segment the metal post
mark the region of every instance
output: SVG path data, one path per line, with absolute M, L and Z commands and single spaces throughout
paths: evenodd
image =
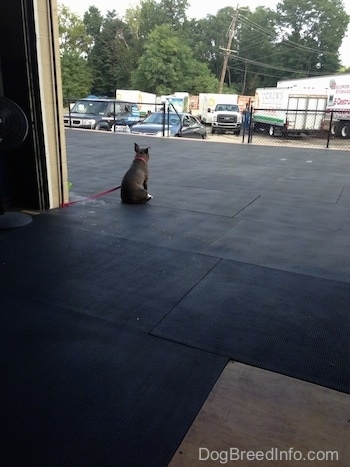
M 162 135 L 164 138 L 165 134 L 165 112 L 166 106 L 165 102 L 161 105 L 163 105 L 163 115 L 162 124 L 163 122 L 162 129 Z
M 331 116 L 329 125 L 328 129 L 327 138 L 326 148 L 329 148 L 329 144 L 330 138 L 331 130 L 333 119 L 333 115 L 334 111 L 332 109 L 331 111 Z

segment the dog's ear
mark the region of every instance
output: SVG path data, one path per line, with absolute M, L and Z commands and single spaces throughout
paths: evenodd
M 148 155 L 148 147 L 144 149 L 143 152 Z
M 139 150 L 139 146 L 135 143 L 134 144 L 134 148 L 136 153 L 138 153 L 140 149 Z

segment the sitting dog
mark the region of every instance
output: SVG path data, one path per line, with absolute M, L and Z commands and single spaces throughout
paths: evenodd
M 132 204 L 141 204 L 147 202 L 154 197 L 148 193 L 148 178 L 149 174 L 148 167 L 149 153 L 148 148 L 142 149 L 135 143 L 134 146 L 136 154 L 132 163 L 129 169 L 125 174 L 122 180 L 121 189 L 121 199 L 123 203 Z

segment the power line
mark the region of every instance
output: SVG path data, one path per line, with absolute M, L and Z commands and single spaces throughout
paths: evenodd
M 235 56 L 236 60 L 240 61 L 259 66 L 263 67 L 277 70 L 290 72 L 297 73 L 305 74 L 305 72 L 303 71 L 298 71 L 291 69 L 283 67 L 280 67 L 275 65 L 271 65 L 266 63 L 260 62 L 254 60 L 248 59 L 239 56 Z
M 276 33 L 273 33 L 267 29 L 251 20 L 243 15 L 239 15 L 239 19 L 243 19 L 243 24 L 245 20 L 247 26 L 251 27 L 258 32 L 274 40 L 277 40 Z M 301 49 L 309 51 L 315 53 L 319 54 L 336 55 L 335 53 L 322 50 L 316 49 L 300 44 L 299 44 L 289 39 L 287 41 L 277 42 L 278 44 L 297 49 Z
M 253 70 L 247 70 L 234 66 L 229 66 L 227 67 L 231 70 L 234 70 L 238 72 L 244 73 L 245 71 L 247 74 L 254 75 L 259 75 L 265 77 L 269 77 L 274 78 L 277 80 L 275 81 L 281 80 L 285 78 L 286 77 L 282 75 L 270 74 L 265 72 Z

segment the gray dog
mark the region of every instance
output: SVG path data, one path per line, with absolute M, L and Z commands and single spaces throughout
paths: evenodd
M 147 187 L 149 173 L 148 168 L 149 153 L 148 148 L 142 149 L 135 143 L 134 146 L 136 154 L 132 163 L 129 169 L 125 174 L 122 180 L 121 189 L 121 198 L 123 203 L 132 204 L 141 204 L 147 202 L 154 197 L 148 193 L 148 185 Z

